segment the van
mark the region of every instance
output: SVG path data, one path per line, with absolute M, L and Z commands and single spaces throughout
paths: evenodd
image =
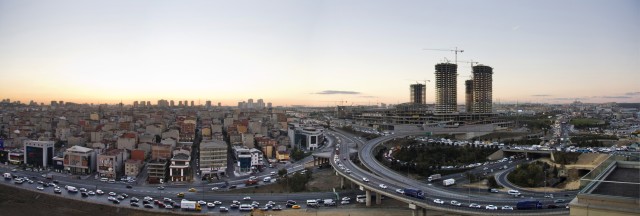
M 265 177 L 263 180 L 263 182 L 270 182 L 271 181 L 271 177 Z
M 108 180 L 108 178 L 101 178 L 100 181 L 103 182 L 107 182 Z
M 311 206 L 313 207 L 317 206 L 317 201 L 315 200 L 307 200 L 306 202 L 307 206 Z
M 366 195 L 357 195 L 356 198 L 356 200 L 358 203 L 362 203 L 366 202 Z
M 508 190 L 507 194 L 508 193 L 510 195 L 516 196 L 520 195 L 520 192 L 517 190 Z

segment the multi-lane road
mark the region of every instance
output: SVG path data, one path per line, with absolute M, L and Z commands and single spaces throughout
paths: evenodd
M 360 168 L 342 155 L 341 154 L 339 162 L 331 161 L 341 175 L 357 181 L 359 185 L 368 186 L 372 191 L 395 197 L 405 202 L 422 203 L 426 208 L 442 210 L 460 213 L 468 213 L 471 211 L 484 214 L 529 214 L 533 215 L 540 214 L 550 215 L 557 214 L 567 214 L 567 209 L 541 209 L 533 211 L 522 211 L 518 210 L 511 212 L 504 210 L 487 210 L 483 208 L 487 205 L 494 205 L 500 207 L 505 205 L 515 207 L 516 203 L 522 199 L 508 195 L 504 193 L 493 194 L 488 192 L 482 192 L 466 193 L 460 190 L 454 190 L 440 186 L 426 182 L 417 181 L 386 167 L 375 159 L 375 147 L 386 141 L 405 136 L 425 134 L 424 132 L 402 133 L 380 137 L 366 142 L 349 134 L 337 131 L 331 135 L 339 137 L 342 144 L 340 147 L 340 152 L 349 152 L 346 148 L 358 146 L 358 157 L 362 164 L 367 170 Z M 425 192 L 426 199 L 422 200 L 406 196 L 397 196 L 401 194 L 395 192 L 396 189 L 404 189 L 406 188 L 416 188 Z M 550 199 L 543 199 L 545 195 L 541 193 L 538 199 L 546 205 L 554 202 Z M 483 206 L 479 209 L 472 209 L 468 207 L 470 203 L 475 203 Z M 452 200 L 462 203 L 461 206 L 449 205 Z M 436 204 L 432 201 L 436 199 L 444 200 L 444 204 Z M 386 189 L 381 188 L 380 184 L 387 185 Z M 351 173 L 345 173 L 346 169 L 350 169 Z M 368 182 L 361 181 L 364 178 L 368 178 Z M 346 168 L 343 171 L 339 164 Z M 531 194 L 535 197 L 539 195 Z

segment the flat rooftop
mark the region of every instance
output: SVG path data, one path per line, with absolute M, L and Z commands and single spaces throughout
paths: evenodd
M 604 182 L 600 183 L 590 194 L 597 194 L 613 196 L 627 197 L 632 198 L 636 198 L 640 197 L 640 178 L 640 170 L 632 168 L 622 168 L 618 167 L 610 174 L 608 176 L 604 181 L 629 182 L 637 184 L 628 184 L 622 183 Z

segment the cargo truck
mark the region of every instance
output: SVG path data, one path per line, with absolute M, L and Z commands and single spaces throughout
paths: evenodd
M 201 206 L 195 201 L 182 200 L 180 204 L 180 208 L 187 211 L 201 211 Z
M 450 186 L 454 184 L 455 184 L 455 179 L 451 178 L 449 179 L 447 179 L 443 180 L 443 185 L 446 186 Z
M 12 175 L 9 173 L 4 173 L 3 176 L 5 180 L 11 180 L 12 179 Z
M 434 174 L 430 176 L 429 176 L 427 180 L 430 182 L 436 180 L 437 180 L 441 178 L 441 174 Z
M 404 190 L 404 195 L 417 198 L 420 199 L 425 199 L 424 194 L 421 190 L 415 189 L 407 188 L 405 189 Z

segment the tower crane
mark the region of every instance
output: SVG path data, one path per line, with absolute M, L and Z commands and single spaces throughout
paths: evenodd
M 459 50 L 456 46 L 455 49 L 451 50 L 452 49 L 439 49 L 427 48 L 423 48 L 423 50 L 427 50 L 440 51 L 449 51 L 454 52 L 455 56 L 455 62 L 457 65 L 457 57 L 458 53 L 461 53 L 465 51 L 463 50 Z

